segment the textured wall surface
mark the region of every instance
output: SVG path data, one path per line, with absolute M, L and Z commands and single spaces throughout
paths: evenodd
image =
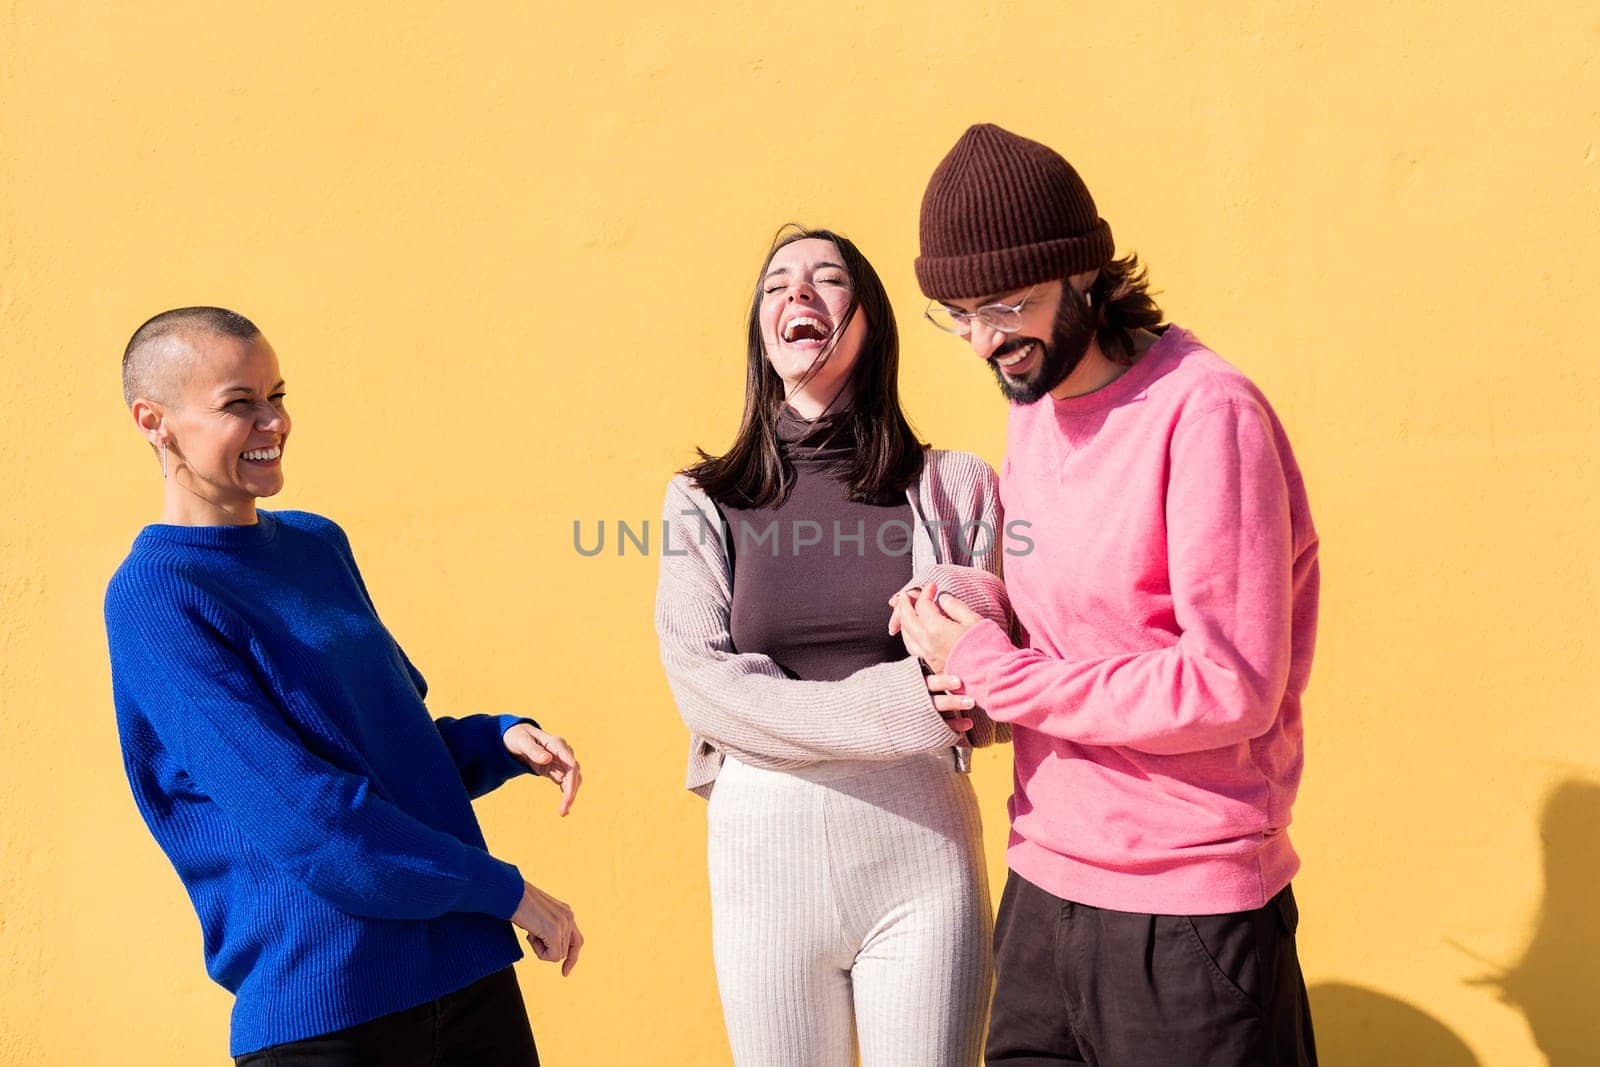
M 1001 460 L 1004 405 L 971 353 L 924 326 L 911 266 L 922 183 L 966 123 L 991 120 L 1055 145 L 1080 168 L 1124 250 L 1145 256 L 1166 309 L 1261 383 L 1295 438 L 1323 538 L 1325 610 L 1308 711 L 1308 769 L 1294 830 L 1301 853 L 1302 950 L 1328 1063 L 1578 1063 L 1596 1044 L 1600 783 L 1600 557 L 1593 309 L 1600 244 L 1600 16 L 1592 3 L 918 3 L 710 4 L 694 15 L 640 4 L 396 6 L 43 3 L 0 1 L 0 854 L 0 1063 L 36 1065 L 225 1063 L 228 996 L 204 978 L 197 925 L 180 885 L 137 817 L 119 763 L 99 609 L 104 583 L 139 527 L 159 514 L 160 475 L 120 403 L 116 361 L 132 327 L 167 306 L 220 302 L 258 320 L 282 357 L 296 423 L 280 505 L 328 512 L 347 527 L 384 617 L 434 683 L 434 711 L 527 710 L 574 741 L 586 765 L 585 795 L 565 821 L 546 782 L 519 782 L 478 805 L 494 848 L 576 909 L 590 944 L 574 977 L 529 961 L 520 975 L 549 1063 L 698 1065 L 727 1063 L 710 959 L 702 803 L 680 790 L 684 736 L 661 678 L 650 620 L 655 559 L 575 552 L 572 523 L 654 522 L 665 478 L 699 445 L 725 445 L 739 416 L 744 307 L 769 235 L 790 218 L 845 230 L 879 266 L 902 318 L 904 397 L 924 437 Z M 985 753 L 976 769 L 998 887 L 1009 771 L 1004 753 Z

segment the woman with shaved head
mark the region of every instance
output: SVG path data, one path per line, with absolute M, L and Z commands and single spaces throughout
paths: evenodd
M 537 956 L 571 971 L 583 942 L 567 906 L 525 881 L 516 867 L 489 853 L 470 801 L 524 772 L 542 773 L 561 786 L 564 816 L 582 780 L 568 744 L 525 717 L 480 715 L 434 719 L 425 707 L 426 682 L 380 621 L 340 526 L 314 513 L 258 509 L 257 500 L 280 492 L 290 423 L 277 355 L 250 320 L 225 309 L 198 307 L 165 312 L 139 327 L 123 357 L 124 395 L 139 431 L 158 454 L 164 495 L 161 522 L 144 527 L 108 587 L 105 608 L 117 721 L 127 773 L 138 809 L 182 880 L 199 917 L 208 974 L 235 995 L 229 1051 L 240 1065 L 536 1065 L 539 1057 L 511 963 L 522 956 L 512 926 L 521 927 Z

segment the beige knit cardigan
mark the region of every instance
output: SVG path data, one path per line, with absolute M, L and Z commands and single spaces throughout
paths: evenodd
M 975 728 L 964 738 L 952 732 L 932 703 L 920 663 L 914 656 L 868 667 L 838 681 L 792 680 L 770 656 L 735 652 L 730 633 L 732 578 L 720 513 L 708 496 L 681 473 L 666 488 L 655 620 L 663 663 L 680 715 L 691 732 L 686 786 L 700 796 L 709 796 L 725 754 L 763 768 L 798 768 L 836 759 L 889 760 L 920 752 L 955 746 L 959 765 L 966 768 L 971 746 L 1009 740 L 1010 728 L 974 711 Z M 913 585 L 933 580 L 984 616 L 1008 626 L 1009 606 L 997 574 L 1005 539 L 995 474 L 981 458 L 965 452 L 928 450 L 921 478 L 906 493 L 913 512 Z

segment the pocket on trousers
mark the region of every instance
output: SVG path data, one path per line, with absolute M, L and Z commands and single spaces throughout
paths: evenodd
M 1175 920 L 1183 925 L 1196 959 L 1215 984 L 1258 1012 L 1262 1006 L 1262 979 L 1258 938 L 1259 911 L 1217 915 L 1179 916 Z

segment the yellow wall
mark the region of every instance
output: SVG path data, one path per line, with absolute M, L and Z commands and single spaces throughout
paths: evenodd
M 41 3 L 0 3 L 0 500 L 0 990 L 0 1062 L 33 1065 L 224 1063 L 228 996 L 204 978 L 197 926 L 179 884 L 137 817 L 119 764 L 99 609 L 105 579 L 159 503 L 158 469 L 121 408 L 116 362 L 129 331 L 153 311 L 190 302 L 232 305 L 261 322 L 285 364 L 297 426 L 282 505 L 327 511 L 347 526 L 386 620 L 433 680 L 435 711 L 529 710 L 574 740 L 586 765 L 585 795 L 565 822 L 546 784 L 524 781 L 479 804 L 493 846 L 576 908 L 590 944 L 572 979 L 530 962 L 520 972 L 549 1063 L 725 1064 L 710 956 L 701 803 L 681 790 L 683 734 L 659 671 L 650 619 L 655 560 L 576 555 L 571 522 L 653 517 L 666 476 L 697 444 L 724 445 L 738 418 L 746 293 L 771 231 L 793 218 L 850 232 L 885 275 L 905 332 L 904 389 L 914 422 L 932 441 L 1001 459 L 1004 407 L 977 361 L 917 321 L 916 211 L 927 174 L 968 122 L 993 120 L 1059 147 L 1082 171 L 1123 248 L 1146 256 L 1168 312 L 1258 379 L 1294 435 L 1324 540 L 1324 624 L 1308 710 L 1308 771 L 1297 817 L 1305 964 L 1328 1063 L 1505 1063 L 1578 1062 L 1598 1043 L 1594 829 L 1600 819 L 1596 394 L 1593 315 L 1600 248 L 1600 18 L 1590 3 L 844 3 L 713 6 L 709 16 L 657 4 L 367 6 Z M 979 762 L 991 857 L 1000 859 L 1008 771 L 1003 753 Z

